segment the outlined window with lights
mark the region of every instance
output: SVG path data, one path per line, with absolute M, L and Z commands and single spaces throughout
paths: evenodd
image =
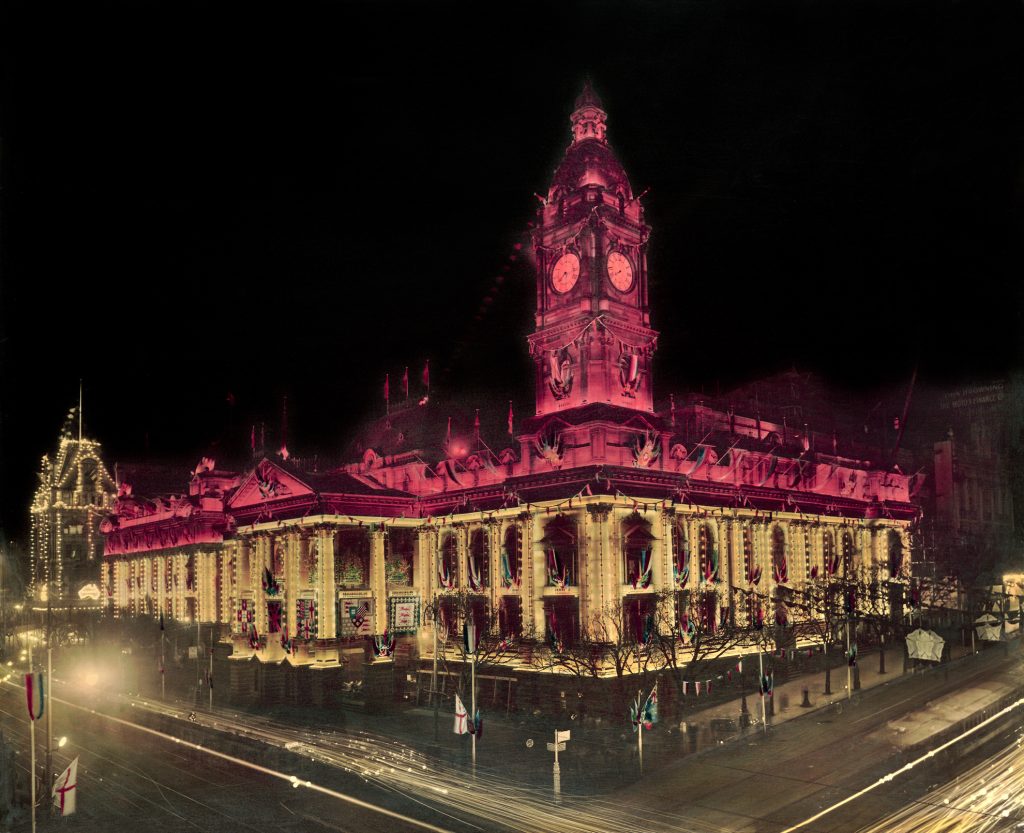
M 547 585 L 564 589 L 577 586 L 578 566 L 578 527 L 576 521 L 569 516 L 559 515 L 545 525 L 545 535 L 539 540 L 544 549 Z
M 506 527 L 503 533 L 499 567 L 500 585 L 503 589 L 513 590 L 518 588 L 521 584 L 522 566 L 522 556 L 521 533 L 518 524 L 513 523 Z
M 651 532 L 651 523 L 638 513 L 635 512 L 623 519 L 621 524 L 623 559 L 623 575 L 626 583 L 636 589 L 646 589 L 652 585 L 653 565 L 652 551 L 655 538 Z
M 452 589 L 458 586 L 458 540 L 455 531 L 448 530 L 441 533 L 438 560 L 438 574 L 437 578 L 439 586 L 443 589 Z
M 490 586 L 489 551 L 487 536 L 487 531 L 481 527 L 477 527 L 471 530 L 469 537 L 469 545 L 467 555 L 467 579 L 470 590 L 479 593 Z
M 370 537 L 367 529 L 360 527 L 340 530 L 335 534 L 334 544 L 335 548 L 335 582 L 338 589 L 369 589 Z

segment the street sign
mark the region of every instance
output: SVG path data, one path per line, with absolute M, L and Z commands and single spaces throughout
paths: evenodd
M 556 744 L 552 743 L 547 743 L 547 750 L 554 752 L 560 752 L 565 751 L 566 747 L 565 743 L 560 743 Z
M 556 731 L 556 743 L 562 743 L 570 740 L 570 730 L 565 730 L 563 731 Z

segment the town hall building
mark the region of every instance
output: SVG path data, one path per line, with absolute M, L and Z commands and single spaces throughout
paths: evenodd
M 648 299 L 648 227 L 641 202 L 607 140 L 607 114 L 588 84 L 571 113 L 571 141 L 556 171 L 533 232 L 536 273 L 535 329 L 526 339 L 535 370 L 535 414 L 496 436 L 447 420 L 438 401 L 413 402 L 367 431 L 359 457 L 327 472 L 277 456 L 257 459 L 246 472 L 222 471 L 215 460 L 203 459 L 177 494 L 139 495 L 122 482 L 116 509 L 105 521 L 104 593 L 113 613 L 216 624 L 237 665 L 282 663 L 309 676 L 315 700 L 337 683 L 353 655 L 391 654 L 391 638 L 421 657 L 431 656 L 437 626 L 449 645 L 461 626 L 445 599 L 471 596 L 494 638 L 505 641 L 515 666 L 528 643 L 563 647 L 587 634 L 595 617 L 612 608 L 627 611 L 623 627 L 640 632 L 659 594 L 676 605 L 670 620 L 740 628 L 758 626 L 762 602 L 841 570 L 869 570 L 885 581 L 902 580 L 909 525 L 917 516 L 910 476 L 884 466 L 841 438 L 706 404 L 699 396 L 680 394 L 655 404 L 659 315 Z

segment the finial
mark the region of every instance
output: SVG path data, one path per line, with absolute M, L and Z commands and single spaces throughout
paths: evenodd
M 605 140 L 607 115 L 602 106 L 602 102 L 593 90 L 588 77 L 585 81 L 582 93 L 576 98 L 573 112 L 570 119 L 572 125 L 573 141 L 577 143 L 586 139 L 595 139 L 603 143 Z

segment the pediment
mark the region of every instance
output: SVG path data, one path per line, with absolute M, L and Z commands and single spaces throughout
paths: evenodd
M 313 489 L 293 474 L 265 458 L 246 477 L 235 491 L 228 503 L 228 508 L 235 510 L 251 506 L 258 506 L 284 499 L 291 499 L 314 493 Z

